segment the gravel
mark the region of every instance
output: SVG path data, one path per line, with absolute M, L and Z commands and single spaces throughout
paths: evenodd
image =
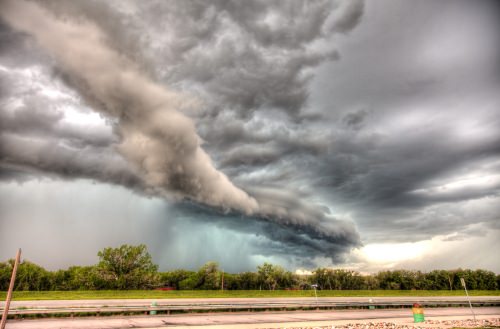
M 444 328 L 442 329 L 457 328 L 500 328 L 500 318 L 493 318 L 489 319 L 482 319 L 475 321 L 471 319 L 463 320 L 427 320 L 424 322 L 412 324 L 405 324 L 390 322 L 378 322 L 356 323 L 351 323 L 343 325 L 332 325 L 308 327 L 286 327 L 282 329 L 431 329 Z M 275 328 L 268 328 L 271 329 L 277 329 Z

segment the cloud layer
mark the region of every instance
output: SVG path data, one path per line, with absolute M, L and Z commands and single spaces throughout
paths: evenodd
M 301 1 L 157 1 L 65 2 L 51 0 L 35 2 L 2 2 L 0 29 L 0 72 L 1 184 L 13 191 L 15 182 L 33 182 L 43 176 L 87 187 L 79 178 L 94 180 L 105 189 L 108 184 L 123 186 L 135 192 L 138 200 L 145 196 L 166 198 L 165 223 L 158 231 L 174 231 L 187 237 L 193 247 L 198 236 L 208 248 L 198 247 L 200 263 L 211 251 L 216 259 L 225 253 L 222 242 L 238 237 L 244 246 L 237 268 L 250 269 L 243 264 L 269 260 L 292 266 L 347 264 L 370 270 L 380 265 L 360 264 L 350 250 L 364 244 L 367 251 L 385 243 L 390 246 L 405 242 L 420 245 L 443 238 L 436 246 L 444 252 L 461 241 L 489 241 L 499 236 L 500 172 L 499 58 L 497 3 L 491 1 L 475 7 L 466 1 L 423 2 Z M 158 250 L 163 243 L 145 231 L 140 236 Z M 25 216 L 10 210 L 4 221 L 25 221 Z M 167 246 L 181 253 L 183 243 L 169 235 L 173 242 Z M 118 215 L 108 217 L 109 223 L 121 223 Z M 422 263 L 400 261 L 403 267 Z M 209 242 L 204 230 L 217 238 Z M 432 259 L 441 260 L 446 257 L 438 253 Z M 39 188 L 52 185 L 42 180 Z
M 254 190 L 251 196 L 233 184 L 226 175 L 215 168 L 209 156 L 201 147 L 202 142 L 191 119 L 185 114 L 204 106 L 197 98 L 207 99 L 212 103 L 204 114 L 217 115 L 216 103 L 232 107 L 237 116 L 249 116 L 246 112 L 268 107 L 299 113 L 307 99 L 306 84 L 311 75 L 304 71 L 336 56 L 332 49 L 313 50 L 306 47 L 313 42 L 326 39 L 327 34 L 337 31 L 345 32 L 358 21 L 363 9 L 362 3 L 344 5 L 321 2 L 308 4 L 304 2 L 267 6 L 263 3 L 214 2 L 210 7 L 196 2 L 161 8 L 153 3 L 138 12 L 144 18 L 161 14 L 173 20 L 172 25 L 181 24 L 178 11 L 190 11 L 193 27 L 182 20 L 182 28 L 178 28 L 174 40 L 212 41 L 218 46 L 208 52 L 197 44 L 171 45 L 174 57 L 184 59 L 169 65 L 170 74 L 177 74 L 196 91 L 203 82 L 205 92 L 198 97 L 170 89 L 154 80 L 132 57 L 119 52 L 128 47 L 111 40 L 113 31 L 106 35 L 105 30 L 109 25 L 93 22 L 98 12 L 85 5 L 81 8 L 86 15 L 76 17 L 72 5 L 56 9 L 50 1 L 44 9 L 36 3 L 5 1 L 2 5 L 2 18 L 12 28 L 33 37 L 65 86 L 77 92 L 90 109 L 101 114 L 113 131 L 87 133 L 80 128 L 60 124 L 64 117 L 64 104 L 58 104 L 60 109 L 48 110 L 56 103 L 43 97 L 19 97 L 20 104 L 14 104 L 1 114 L 4 118 L 2 139 L 3 167 L 12 171 L 29 169 L 67 178 L 88 178 L 135 188 L 143 193 L 176 201 L 189 200 L 227 212 L 234 211 L 288 228 L 293 233 L 283 234 L 274 233 L 273 237 L 287 244 L 293 234 L 305 235 L 316 244 L 315 253 L 325 253 L 318 241 L 340 246 L 330 251 L 333 258 L 359 243 L 359 237 L 352 224 L 332 218 L 320 207 L 303 202 L 292 193 L 277 192 L 268 188 Z M 341 12 L 329 20 L 328 7 Z M 293 20 L 292 30 L 284 27 L 284 22 Z M 193 20 L 200 18 L 207 21 L 207 27 Z M 305 19 L 296 19 L 298 12 L 305 12 Z M 28 36 L 20 35 L 27 44 L 32 41 Z M 222 31 L 232 32 L 219 38 Z M 209 69 L 224 72 L 220 76 Z M 301 239 L 295 238 L 295 244 L 302 244 Z M 166 82 L 175 86 L 175 81 Z

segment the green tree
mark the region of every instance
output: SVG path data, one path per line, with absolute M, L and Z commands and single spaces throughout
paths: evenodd
M 317 284 L 319 289 L 322 290 L 328 290 L 326 289 L 332 290 L 332 283 L 331 283 L 329 270 L 326 268 L 316 268 L 318 269 L 314 270 L 312 275 L 311 280 L 314 284 Z
M 193 290 L 197 288 L 199 283 L 198 272 L 192 272 L 188 277 L 179 282 L 179 289 L 182 290 Z
M 452 290 L 452 280 L 451 278 L 452 274 L 445 270 L 434 270 L 430 272 L 425 274 L 424 275 L 424 289 L 431 290 Z
M 466 284 L 466 286 L 468 290 L 472 290 L 476 289 L 476 281 L 475 283 L 473 272 L 469 269 L 462 269 L 460 268 L 449 272 L 453 273 L 453 288 L 456 290 L 462 290 L 463 288 L 460 279 L 463 278 Z
M 224 290 L 241 290 L 241 276 L 238 274 L 233 274 L 225 272 L 224 273 L 223 279 L 224 285 Z
M 8 289 L 12 272 L 12 265 L 15 261 L 11 259 L 11 260 L 4 262 L 0 263 L 0 291 L 5 291 Z
M 109 282 L 105 281 L 101 275 L 100 270 L 97 266 L 71 266 L 68 270 L 71 274 L 71 278 L 70 285 L 72 288 L 72 290 L 87 290 L 110 289 L 113 287 Z
M 394 271 L 382 271 L 377 273 L 376 277 L 379 283 L 381 289 L 394 290 L 399 290 L 401 287 L 401 278 L 399 274 Z
M 63 291 L 72 290 L 71 283 L 71 274 L 69 270 L 60 269 L 52 273 L 52 289 L 54 290 Z
M 196 288 L 200 289 L 211 290 L 216 290 L 221 288 L 222 274 L 219 270 L 219 266 L 217 262 L 210 261 L 205 264 L 199 269 L 198 274 L 198 283 Z
M 298 285 L 298 280 L 297 276 L 293 273 L 289 271 L 283 271 L 281 275 L 278 279 L 278 286 L 283 289 L 284 288 L 296 288 Z
M 363 277 L 364 282 L 363 285 L 363 289 L 371 290 L 375 290 L 380 288 L 380 285 L 378 280 L 375 276 L 371 275 L 367 275 Z
M 474 271 L 474 275 L 476 283 L 476 289 L 483 290 L 493 290 L 498 289 L 498 286 L 496 282 L 496 276 L 494 272 L 479 269 Z
M 253 272 L 244 272 L 239 274 L 240 281 L 239 288 L 243 290 L 255 290 L 259 288 L 259 284 L 258 281 L 259 279 L 257 273 Z
M 173 287 L 177 290 L 181 289 L 180 284 L 182 281 L 187 279 L 194 274 L 196 272 L 180 269 L 172 271 L 160 273 L 160 280 L 161 286 L 168 287 Z
M 100 277 L 110 284 L 110 288 L 117 289 L 144 289 L 153 287 L 159 285 L 159 277 L 157 272 L 158 266 L 153 264 L 151 256 L 147 250 L 147 247 L 143 244 L 136 246 L 125 245 L 115 248 L 106 248 L 98 252 L 99 262 L 97 266 Z
M 337 269 L 317 268 L 313 273 L 312 278 L 312 282 L 317 283 L 320 289 L 339 290 L 349 290 L 364 289 L 366 280 L 358 273 L 351 270 Z
M 295 274 L 294 277 L 295 280 L 293 289 L 294 288 L 304 290 L 310 289 L 312 284 L 316 284 L 316 281 L 314 281 L 312 276 L 311 275 L 301 274 Z
M 274 290 L 277 288 L 278 284 L 283 278 L 285 271 L 281 266 L 273 265 L 267 262 L 262 265 L 257 267 L 258 272 L 259 282 L 270 290 Z
M 19 264 L 17 272 L 14 290 L 37 291 L 46 290 L 51 290 L 52 281 L 51 278 L 51 273 L 46 270 L 42 267 L 36 264 L 26 260 Z

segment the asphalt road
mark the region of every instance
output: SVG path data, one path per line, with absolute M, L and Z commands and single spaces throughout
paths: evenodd
M 332 325 L 349 322 L 355 323 L 385 321 L 391 321 L 412 324 L 412 314 L 410 309 L 376 309 L 373 310 L 310 311 L 306 312 L 272 312 L 208 314 L 187 314 L 164 316 L 148 316 L 75 318 L 24 320 L 9 320 L 6 329 L 55 329 L 72 328 L 99 329 L 104 328 L 108 329 L 129 328 L 196 328 L 200 326 L 207 328 L 283 328 L 293 326 L 316 325 Z M 459 319 L 472 318 L 469 308 L 434 308 L 425 310 L 426 320 Z M 474 309 L 477 319 L 490 318 L 500 318 L 500 307 L 482 307 Z
M 147 306 L 156 300 L 157 306 L 166 305 L 179 305 L 206 304 L 227 305 L 277 303 L 291 304 L 302 303 L 313 303 L 317 300 L 314 297 L 310 298 L 297 298 L 203 298 L 169 299 L 117 299 L 95 300 L 53 300 L 31 301 L 17 301 L 13 300 L 11 303 L 11 309 L 20 308 L 20 307 L 27 308 L 37 307 L 44 308 L 81 307 L 140 306 Z M 330 303 L 365 303 L 372 299 L 373 304 L 382 303 L 398 303 L 405 304 L 417 302 L 421 303 L 428 302 L 452 301 L 461 302 L 467 302 L 466 296 L 440 296 L 438 297 L 337 297 L 326 297 L 318 298 L 319 302 Z M 500 296 L 474 296 L 469 298 L 473 301 L 500 301 Z M 3 308 L 5 302 L 0 302 L 0 308 Z

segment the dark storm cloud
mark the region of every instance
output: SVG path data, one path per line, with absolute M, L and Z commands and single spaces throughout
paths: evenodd
M 160 77 L 169 83 L 177 83 L 201 90 L 203 95 L 207 114 L 228 110 L 242 117 L 249 117 L 254 111 L 264 108 L 277 108 L 293 116 L 298 116 L 307 102 L 309 82 L 312 76 L 309 71 L 323 62 L 338 58 L 338 53 L 330 41 L 332 35 L 354 27 L 363 13 L 363 3 L 359 1 L 352 2 L 312 1 L 252 1 L 248 2 L 226 1 L 197 2 L 175 1 L 166 6 L 160 2 L 154 2 L 137 10 L 144 22 L 160 22 L 149 24 L 144 28 L 156 42 L 151 45 L 155 51 L 152 60 L 161 65 Z M 164 19 L 168 20 L 169 32 L 165 33 L 165 28 Z M 323 44 L 312 46 L 314 42 Z
M 10 181 L 25 169 L 34 177 L 44 172 L 67 177 L 84 177 L 133 187 L 136 191 L 204 204 L 184 203 L 174 210 L 190 223 L 212 222 L 241 234 L 248 232 L 250 246 L 245 251 L 266 257 L 280 255 L 296 265 L 311 257 L 327 257 L 339 263 L 344 252 L 363 243 L 419 241 L 450 234 L 458 239 L 484 234 L 498 235 L 500 149 L 499 49 L 497 3 L 485 1 L 480 6 L 464 1 L 415 2 L 305 1 L 201 1 L 95 2 L 39 1 L 53 22 L 63 21 L 80 36 L 78 43 L 60 37 L 60 44 L 39 47 L 35 41 L 43 37 L 38 26 L 27 34 L 0 24 L 0 80 L 3 177 Z M 105 119 L 98 128 L 67 122 L 65 107 L 99 112 Z M 87 61 L 79 61 L 63 52 L 71 47 L 92 50 Z M 46 85 L 72 97 L 52 99 L 39 85 Z M 172 120 L 160 108 L 166 104 L 179 120 Z M 152 92 L 157 88 L 168 88 L 168 94 Z M 221 188 L 218 177 L 228 177 Z M 97 53 L 111 54 L 107 60 Z M 91 62 L 103 68 L 87 67 Z M 119 72 L 130 75 L 119 79 Z
M 351 31 L 360 21 L 364 10 L 364 2 L 356 0 L 354 1 L 350 1 L 343 6 L 334 16 L 335 18 L 332 23 L 330 30 L 334 31 L 338 31 L 344 33 Z
M 41 142 L 34 142 L 6 134 L 2 136 L 2 161 L 1 168 L 20 170 L 26 171 L 32 174 L 52 174 L 56 177 L 70 178 L 87 178 L 94 179 L 99 181 L 122 185 L 128 187 L 133 187 L 140 186 L 141 182 L 136 173 L 132 172 L 122 158 L 111 156 L 105 150 L 89 148 L 77 149 L 58 144 L 56 141 L 50 142 L 45 141 Z M 107 161 L 103 164 L 103 160 Z
M 5 19 L 18 28 L 32 34 L 40 45 L 53 55 L 59 68 L 66 74 L 67 78 L 78 91 L 100 113 L 116 120 L 115 127 L 123 141 L 115 147 L 120 154 L 143 178 L 145 184 L 151 192 L 177 195 L 179 197 L 186 197 L 215 206 L 235 208 L 245 212 L 255 211 L 256 203 L 244 192 L 235 187 L 227 178 L 213 167 L 208 156 L 199 146 L 199 139 L 195 131 L 193 123 L 178 110 L 186 103 L 181 96 L 171 92 L 150 80 L 133 62 L 106 46 L 101 30 L 88 21 L 55 20 L 51 14 L 34 4 L 5 2 L 3 6 Z
M 83 177 L 131 187 L 140 184 L 140 180 L 123 159 L 112 150 L 111 145 L 118 140 L 109 127 L 87 125 L 66 121 L 66 108 L 80 106 L 72 97 L 56 99 L 44 93 L 48 90 L 61 92 L 53 72 L 50 58 L 39 49 L 28 35 L 14 31 L 2 23 L 0 35 L 6 51 L 3 51 L 1 65 L 5 65 L 0 72 L 0 81 L 2 86 L 0 120 L 0 152 L 2 179 L 22 181 L 35 177 L 45 172 L 54 177 L 61 176 L 67 178 Z
M 358 130 L 362 128 L 365 120 L 369 112 L 363 109 L 347 113 L 342 119 L 342 122 L 348 127 L 352 129 Z
M 304 173 L 314 185 L 336 204 L 353 210 L 358 225 L 373 238 L 379 235 L 381 239 L 387 239 L 386 232 L 381 227 L 391 227 L 391 239 L 405 241 L 410 235 L 412 240 L 425 239 L 436 234 L 445 234 L 464 229 L 471 223 L 489 223 L 499 220 L 496 207 L 489 203 L 485 204 L 485 211 L 480 215 L 474 212 L 466 215 L 455 213 L 454 208 L 467 213 L 462 203 L 470 206 L 484 199 L 498 200 L 500 184 L 498 165 L 493 164 L 500 162 L 500 134 L 494 130 L 471 138 L 461 139 L 459 130 L 457 135 L 450 130 L 443 130 L 444 123 L 416 127 L 393 134 L 388 131 L 375 134 L 371 132 L 346 132 L 334 138 L 330 154 L 315 162 L 309 164 L 310 172 Z M 497 120 L 486 123 L 482 121 L 481 126 L 492 128 L 497 125 Z
M 460 201 L 463 193 L 452 193 L 434 197 L 417 192 L 425 182 L 463 167 L 499 156 L 500 134 L 496 134 L 483 138 L 478 141 L 455 142 L 458 137 L 441 132 L 441 126 L 421 128 L 418 132 L 406 132 L 403 140 L 399 140 L 396 136 L 378 136 L 378 141 L 374 137 L 370 148 L 366 137 L 352 137 L 348 140 L 338 140 L 333 143 L 333 153 L 337 156 L 332 157 L 325 164 L 324 173 L 332 179 L 322 181 L 329 186 L 337 186 L 339 180 L 345 182 L 344 191 L 351 197 L 367 200 L 381 205 L 406 207 L 411 206 L 422 206 L 428 202 L 432 203 L 442 201 Z M 352 167 L 345 177 L 336 168 L 343 167 Z M 487 193 L 492 191 L 483 191 Z
M 359 238 L 353 228 L 346 224 L 337 223 L 344 226 L 344 232 L 338 231 L 337 236 L 332 236 L 326 232 L 322 232 L 319 228 L 309 227 L 276 221 L 271 221 L 256 217 L 251 218 L 237 214 L 225 214 L 190 203 L 179 203 L 172 210 L 175 218 L 185 218 L 195 222 L 208 222 L 243 233 L 249 233 L 257 237 L 262 235 L 267 239 L 261 239 L 258 244 L 252 246 L 254 255 L 271 256 L 279 256 L 290 260 L 297 259 L 301 262 L 305 262 L 315 257 L 328 257 L 334 262 L 340 262 L 344 254 L 359 243 Z M 330 218 L 330 224 L 334 225 L 335 220 Z M 298 265 L 311 265 L 303 263 Z
M 0 181 L 5 182 L 25 182 L 36 178 L 36 175 L 29 175 L 25 170 L 19 169 L 10 169 L 3 167 L 2 167 L 0 171 Z
M 26 66 L 42 60 L 40 53 L 35 45 L 31 41 L 30 37 L 24 33 L 14 30 L 0 18 L 0 60 L 3 65 L 20 67 L 24 67 Z
M 234 185 L 225 175 L 214 168 L 208 155 L 200 146 L 200 140 L 191 121 L 182 111 L 189 113 L 202 105 L 206 110 L 199 120 L 202 127 L 212 117 L 229 110 L 240 118 L 253 118 L 252 113 L 264 107 L 281 111 L 292 118 L 301 112 L 308 96 L 307 85 L 312 76 L 311 69 L 324 62 L 338 57 L 336 49 L 320 43 L 327 41 L 332 33 L 343 32 L 362 16 L 363 4 L 359 2 L 354 6 L 326 1 L 311 2 L 301 1 L 268 4 L 264 2 L 241 3 L 220 1 L 211 4 L 182 1 L 168 4 L 152 2 L 138 9 L 129 4 L 134 15 L 110 12 L 110 7 L 90 2 L 81 5 L 77 3 L 58 5 L 57 1 L 32 3 L 5 1 L 2 6 L 3 19 L 25 34 L 26 42 L 37 42 L 50 59 L 35 64 L 49 66 L 61 83 L 77 92 L 72 104 L 80 97 L 93 109 L 102 115 L 113 129 L 100 135 L 98 130 L 88 131 L 64 122 L 62 112 L 40 96 L 30 98 L 17 95 L 17 103 L 5 108 L 2 114 L 2 166 L 8 170 L 24 170 L 31 173 L 42 172 L 68 178 L 88 178 L 135 188 L 144 193 L 176 199 L 188 199 L 225 211 L 244 213 L 255 221 L 274 223 L 279 229 L 270 229 L 275 247 L 282 244 L 285 250 L 299 249 L 302 244 L 311 252 L 326 253 L 333 259 L 338 259 L 338 255 L 359 244 L 359 237 L 353 225 L 327 215 L 325 209 L 300 201 L 296 196 L 272 190 L 254 189 L 250 195 Z M 305 140 L 285 128 L 283 136 L 276 140 L 275 155 L 258 150 L 255 154 L 264 155 L 264 162 L 272 162 L 282 155 L 322 148 L 322 143 L 312 139 Z M 157 51 L 154 56 L 170 63 L 166 66 L 148 57 L 141 58 L 137 50 L 152 40 L 164 41 L 156 33 L 166 30 L 164 26 L 150 23 L 169 21 L 172 44 L 165 56 L 152 45 L 148 48 Z M 202 102 L 156 83 L 147 69 L 150 65 L 160 67 L 156 74 L 170 85 L 199 92 Z M 234 154 L 242 160 L 224 159 L 226 165 L 254 164 L 252 154 L 245 158 Z M 138 26 L 145 28 L 140 37 L 135 32 L 127 36 L 121 32 Z M 3 70 L 12 75 L 17 66 L 14 60 Z M 59 108 L 64 108 L 64 101 L 57 100 Z M 333 9 L 341 12 L 330 18 Z M 163 19 L 148 19 L 159 14 Z M 129 42 L 130 36 L 140 43 Z M 14 38 L 5 39 L 14 45 Z M 323 241 L 330 247 L 320 247 Z M 270 137 L 254 136 L 263 140 Z M 134 21 L 134 16 L 144 20 Z
M 349 212 L 366 236 L 365 241 L 415 241 L 458 231 L 466 231 L 471 222 L 489 225 L 498 220 L 498 209 L 494 205 L 498 198 L 498 164 L 500 160 L 500 115 L 499 82 L 497 72 L 500 46 L 495 32 L 498 28 L 498 17 L 492 14 L 499 6 L 490 1 L 479 7 L 463 2 L 442 2 L 431 5 L 394 2 L 385 2 L 383 7 L 368 2 L 363 22 L 355 32 L 357 41 L 339 48 L 343 60 L 319 73 L 314 85 L 314 106 L 324 109 L 323 114 L 329 118 L 331 137 L 329 152 L 309 161 L 310 171 L 304 174 L 330 202 Z M 400 29 L 400 18 L 405 16 L 405 29 Z M 387 232 L 388 227 L 391 232 L 389 239 Z M 331 79 L 339 75 L 342 79 Z
M 209 3 L 194 1 L 147 2 L 136 8 L 133 3 L 117 5 L 118 11 L 128 6 L 133 15 L 120 16 L 110 10 L 108 6 L 90 1 L 83 4 L 53 1 L 49 1 L 42 4 L 64 17 L 69 16 L 85 17 L 93 21 L 110 36 L 110 46 L 126 53 L 145 67 L 156 65 L 155 73 L 171 85 L 188 86 L 190 90 L 200 89 L 210 94 L 204 100 L 212 111 L 217 112 L 229 105 L 243 117 L 263 106 L 275 106 L 292 114 L 300 111 L 307 98 L 307 84 L 311 76 L 305 71 L 327 60 L 335 59 L 338 55 L 332 46 L 311 48 L 313 42 L 328 40 L 332 34 L 345 31 L 344 27 L 339 30 L 336 26 L 339 21 L 354 27 L 363 13 L 363 3 L 358 1 L 353 5 L 349 2 L 315 1 L 260 2 L 213 1 Z M 143 47 L 139 56 L 137 47 Z
M 234 148 L 229 146 L 219 163 L 220 167 L 229 169 L 240 166 L 251 167 L 259 167 L 271 164 L 275 165 L 280 162 L 287 161 L 287 158 L 312 156 L 312 157 L 327 153 L 328 149 L 328 136 L 315 134 L 304 130 L 301 131 L 298 126 L 295 130 L 293 126 L 282 129 L 271 131 L 255 131 L 252 133 L 247 133 L 243 136 L 241 141 L 245 146 Z M 218 149 L 224 149 L 220 144 Z M 221 133 L 222 140 L 225 135 Z M 259 141 L 253 143 L 251 141 Z M 229 135 L 233 134 L 230 131 Z

